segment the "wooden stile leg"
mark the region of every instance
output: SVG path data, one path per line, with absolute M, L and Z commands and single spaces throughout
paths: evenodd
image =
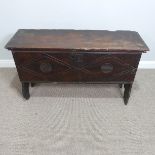
M 35 85 L 35 83 L 31 83 L 31 87 L 34 87 Z
M 123 84 L 119 84 L 119 87 L 122 88 Z
M 124 89 L 125 87 L 124 94 L 124 104 L 127 105 L 128 103 L 128 101 L 130 96 L 132 85 L 133 84 L 124 84 Z
M 25 99 L 29 99 L 30 98 L 29 89 L 29 83 L 27 82 L 22 82 L 22 92 L 23 96 Z

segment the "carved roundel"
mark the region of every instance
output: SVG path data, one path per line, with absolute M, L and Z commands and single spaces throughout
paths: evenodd
M 45 73 L 48 73 L 52 71 L 52 65 L 49 63 L 41 63 L 40 66 L 40 70 Z
M 114 67 L 113 66 L 113 65 L 109 63 L 104 63 L 106 64 L 101 65 L 101 71 L 104 73 L 108 73 L 112 72 Z

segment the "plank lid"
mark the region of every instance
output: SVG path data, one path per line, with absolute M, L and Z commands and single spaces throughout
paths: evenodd
M 53 30 L 43 29 L 39 30 L 31 29 L 21 29 L 16 32 L 16 33 L 12 38 L 6 45 L 5 48 L 11 50 L 46 50 L 55 51 L 53 50 L 61 51 L 66 50 L 70 51 L 74 50 L 95 51 L 117 51 L 140 52 L 144 52 L 149 51 L 149 49 L 143 40 L 137 32 L 133 31 L 117 31 L 95 30 Z

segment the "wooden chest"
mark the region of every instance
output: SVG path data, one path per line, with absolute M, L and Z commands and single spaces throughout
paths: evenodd
M 121 88 L 123 84 L 125 89 L 124 94 L 124 100 L 125 104 L 127 104 L 130 94 L 131 89 L 142 53 L 149 50 L 144 42 L 137 32 L 131 31 L 114 31 L 92 30 L 18 30 L 17 32 L 9 42 L 6 46 L 7 49 L 11 50 L 14 58 L 19 77 L 22 83 L 22 90 L 24 98 L 28 99 L 30 97 L 29 92 L 29 82 L 33 85 L 38 82 L 61 82 L 66 83 L 70 82 L 79 83 L 116 83 L 120 85 Z

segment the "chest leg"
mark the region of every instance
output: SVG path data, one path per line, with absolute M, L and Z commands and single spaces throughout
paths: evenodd
M 22 92 L 23 96 L 25 99 L 29 99 L 30 98 L 29 89 L 29 83 L 27 82 L 22 82 Z
M 129 98 L 130 96 L 132 85 L 133 84 L 124 84 L 124 89 L 125 87 L 124 94 L 124 102 L 126 106 L 128 103 Z

